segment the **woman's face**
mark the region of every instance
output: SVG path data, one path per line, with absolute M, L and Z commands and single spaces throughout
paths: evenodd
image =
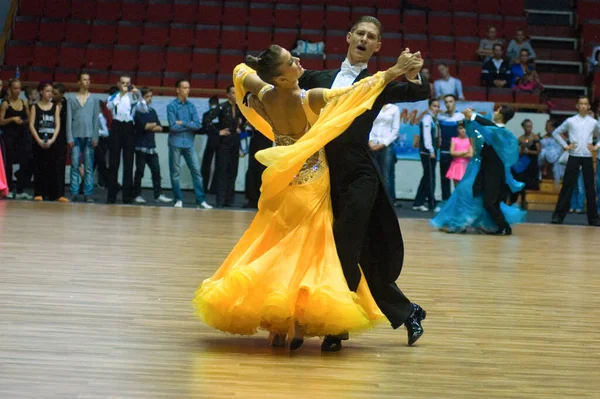
M 48 85 L 47 85 L 41 90 L 40 94 L 40 98 L 45 101 L 51 101 L 53 93 L 52 88 L 52 86 Z
M 527 51 L 521 51 L 520 56 L 520 62 L 523 64 L 528 64 L 529 62 L 529 55 Z
M 14 82 L 10 85 L 9 89 L 10 93 L 13 98 L 18 98 L 21 92 L 21 83 L 19 82 Z
M 458 129 L 458 134 L 460 138 L 466 138 L 466 131 L 464 126 L 459 126 Z
M 290 87 L 296 84 L 297 81 L 302 75 L 304 71 L 300 63 L 300 59 L 296 57 L 293 57 L 289 51 L 283 48 L 280 57 L 281 62 L 279 68 L 281 74 L 275 78 L 275 83 L 279 86 Z
M 530 134 L 531 133 L 533 129 L 533 125 L 532 122 L 528 121 L 529 122 L 525 122 L 523 126 L 525 135 L 526 134 Z

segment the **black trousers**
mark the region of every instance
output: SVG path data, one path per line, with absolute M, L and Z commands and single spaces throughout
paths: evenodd
M 52 201 L 58 199 L 58 187 L 57 152 L 58 148 L 53 145 L 47 149 L 42 149 L 37 143 L 33 145 L 34 167 L 34 196 L 42 196 L 44 199 Z
M 256 160 L 255 156 L 258 151 L 271 147 L 273 142 L 257 131 L 255 131 L 250 141 L 249 150 L 249 162 L 246 174 L 245 185 L 246 189 L 245 190 L 246 198 L 248 202 L 247 206 L 256 208 L 258 206 L 258 202 L 260 198 L 260 190 L 262 182 L 262 174 L 266 168 L 266 167 Z
M 239 160 L 239 141 L 237 145 L 225 145 L 221 144 L 217 153 L 216 161 L 217 187 L 217 191 L 216 202 L 217 206 L 232 206 L 234 202 L 235 190 L 235 183 L 237 176 Z
M 482 149 L 481 153 L 482 159 L 480 171 L 475 180 L 473 187 L 473 195 L 482 195 L 483 206 L 499 229 L 510 228 L 500 208 L 500 204 L 506 197 L 509 191 L 506 182 L 504 164 L 490 145 L 485 144 Z
M 162 194 L 160 168 L 158 154 L 150 154 L 139 151 L 135 151 L 136 167 L 134 181 L 133 194 L 134 198 L 141 195 L 141 182 L 143 178 L 146 164 L 150 168 L 152 179 L 154 198 L 156 199 Z
M 446 201 L 450 198 L 451 194 L 451 180 L 446 177 L 446 175 L 451 165 L 453 157 L 448 153 L 440 153 L 440 176 L 442 196 L 442 200 Z
M 201 176 L 202 174 L 204 192 L 207 193 L 210 191 L 214 191 L 216 187 L 217 175 L 217 169 L 215 166 L 215 172 L 213 176 L 212 184 L 210 184 L 210 177 L 213 160 L 218 151 L 218 146 L 211 145 L 210 139 L 205 148 L 202 160 L 201 167 Z
M 98 174 L 98 184 L 104 187 L 108 187 L 109 177 L 108 178 L 109 169 L 107 166 L 106 155 L 109 151 L 109 137 L 100 137 L 97 145 L 94 152 L 94 166 L 97 170 Z
M 59 135 L 59 137 L 54 145 L 56 146 L 56 174 L 57 178 L 56 182 L 57 186 L 57 198 L 64 197 L 65 195 L 65 185 L 66 163 L 67 144 L 64 138 L 62 140 Z M 61 132 L 60 135 L 67 134 L 62 132 Z
M 16 188 L 16 193 L 21 193 L 29 186 L 33 172 L 32 163 L 32 139 L 30 133 L 20 128 L 15 131 L 5 131 L 1 136 L 4 144 L 5 154 L 5 169 L 9 191 L 13 192 Z M 13 164 L 19 163 L 19 170 L 16 175 L 17 181 L 16 186 L 12 180 L 13 172 Z
M 385 263 L 389 263 L 389 259 L 402 263 L 404 251 L 403 241 L 393 205 L 376 172 L 359 174 L 347 178 L 342 187 L 332 189 L 336 196 L 333 200 L 334 216 L 333 233 L 342 268 L 350 289 L 355 292 L 358 287 L 361 277 L 358 265 L 362 268 L 366 281 L 378 306 L 391 323 L 393 328 L 397 328 L 403 324 L 411 314 L 412 309 L 411 302 L 396 285 L 395 280 L 386 275 L 381 266 Z
M 593 161 L 591 157 L 583 157 L 569 156 L 564 175 L 562 186 L 553 216 L 553 218 L 563 221 L 569 211 L 571 198 L 577 181 L 579 170 L 582 170 L 586 194 L 587 210 L 588 223 L 595 223 L 598 219 L 598 215 L 594 180 Z
M 430 210 L 435 209 L 435 169 L 437 161 L 436 158 L 432 158 L 428 155 L 420 154 L 421 161 L 423 169 L 423 175 L 419 185 L 417 191 L 414 203 L 415 206 L 420 206 L 424 205 L 426 200 Z
M 122 189 L 122 193 L 123 203 L 132 203 L 133 199 L 133 170 L 135 139 L 135 132 L 133 122 L 121 122 L 113 119 L 111 131 L 109 138 L 109 183 L 107 201 L 109 203 L 115 203 L 118 190 L 118 171 L 120 166 L 121 156 L 121 151 L 123 155 Z

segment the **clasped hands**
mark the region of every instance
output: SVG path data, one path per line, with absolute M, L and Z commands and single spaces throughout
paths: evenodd
M 416 53 L 411 53 L 409 48 L 406 48 L 401 54 L 398 58 L 395 66 L 393 67 L 398 74 L 399 75 L 405 74 L 408 79 L 415 79 L 423 66 L 423 60 L 420 51 L 414 52 Z

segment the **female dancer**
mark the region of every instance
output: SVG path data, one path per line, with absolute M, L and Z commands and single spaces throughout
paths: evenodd
M 475 121 L 470 120 L 473 112 L 467 109 L 463 112 L 466 118 L 465 124 L 468 136 L 474 139 L 474 152 L 463 178 L 439 213 L 430 221 L 431 225 L 445 232 L 452 233 L 478 232 L 491 233 L 497 232 L 499 227 L 484 206 L 484 195 L 474 195 L 474 186 L 482 165 L 482 150 L 485 144 L 492 147 L 500 160 L 502 170 L 497 171 L 501 181 L 497 182 L 488 181 L 483 183 L 490 185 L 499 183 L 508 185 L 512 192 L 518 192 L 523 188 L 524 184 L 514 180 L 509 167 L 515 163 L 518 157 L 518 145 L 517 140 L 512 133 L 503 127 L 505 122 L 501 107 L 493 116 L 495 124 L 490 121 L 485 121 L 491 125 L 487 127 L 477 121 L 485 122 L 484 118 L 478 117 Z M 508 224 L 521 223 L 527 214 L 516 206 L 511 207 L 500 201 L 500 209 Z
M 300 90 L 297 79 L 304 73 L 299 60 L 279 46 L 272 45 L 257 58 L 248 57 L 247 63 L 236 66 L 233 77 L 238 105 L 249 121 L 266 136 L 274 140 L 277 146 L 258 152 L 256 158 L 268 167 L 264 173 L 258 212 L 251 225 L 222 265 L 212 277 L 204 281 L 196 292 L 194 303 L 199 317 L 212 327 L 235 334 L 253 334 L 260 328 L 271 332 L 271 344 L 282 347 L 287 333 L 292 337 L 289 348 L 293 350 L 302 345 L 304 336 L 334 335 L 370 326 L 372 322 L 383 317 L 376 305 L 363 278 L 356 293 L 349 290 L 338 257 L 332 231 L 332 214 L 328 168 L 323 147 L 347 128 L 355 118 L 370 108 L 387 83 L 409 70 L 421 65 L 422 61 L 405 50 L 392 68 L 360 81 L 349 88 Z M 249 108 L 243 104 L 247 92 Z

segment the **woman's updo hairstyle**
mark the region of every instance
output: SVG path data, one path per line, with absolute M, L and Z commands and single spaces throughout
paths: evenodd
M 246 64 L 257 72 L 258 76 L 265 82 L 273 84 L 273 79 L 280 75 L 279 68 L 281 64 L 281 56 L 282 48 L 277 45 L 271 45 L 257 57 L 247 55 L 245 62 Z

